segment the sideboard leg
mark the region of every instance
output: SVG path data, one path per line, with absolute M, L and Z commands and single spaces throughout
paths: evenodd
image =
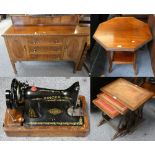
M 78 65 L 77 70 L 80 70 L 78 71 L 82 70 L 82 67 L 86 59 L 86 55 L 88 50 L 89 50 L 89 46 L 86 45 L 88 44 L 85 44 L 82 55 L 80 59 L 80 61 Z
M 13 68 L 14 73 L 17 74 L 16 65 L 15 64 L 16 62 L 12 60 L 11 59 L 11 63 Z
M 78 63 L 76 61 L 75 64 L 74 68 L 73 73 L 77 73 L 76 72 L 78 69 Z

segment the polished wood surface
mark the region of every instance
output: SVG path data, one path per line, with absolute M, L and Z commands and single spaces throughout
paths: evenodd
M 153 98 L 155 98 L 155 84 L 152 84 L 148 82 L 145 82 L 142 86 L 143 88 L 148 90 L 152 92 L 153 92 Z
M 104 112 L 112 119 L 118 116 L 119 114 L 119 113 L 114 107 L 107 103 L 108 102 L 103 100 L 103 99 L 98 98 L 94 100 L 93 99 L 93 103 L 100 109 Z
M 136 76 L 138 74 L 138 70 L 136 62 L 137 56 L 136 52 L 132 52 L 124 51 L 126 52 L 122 51 L 116 51 L 110 52 L 109 50 L 108 54 L 109 66 L 109 72 L 112 72 L 112 66 L 113 62 L 115 64 L 132 64 L 133 66 L 134 72 Z
M 150 15 L 149 18 L 148 23 L 151 29 L 152 34 L 153 36 L 153 40 L 152 41 L 149 45 L 151 60 L 151 62 L 154 75 L 155 75 L 155 15 Z
M 70 61 L 74 62 L 74 72 L 75 72 L 82 69 L 83 61 L 84 63 L 86 55 L 88 48 L 88 42 L 90 28 L 88 27 L 82 27 L 77 25 L 75 26 L 64 26 L 60 25 L 54 26 L 35 26 L 37 25 L 31 26 L 16 26 L 12 25 L 3 35 L 8 51 L 11 62 L 15 73 L 17 73 L 15 63 L 18 61 Z
M 137 109 L 141 106 L 149 99 L 153 96 L 153 93 L 134 84 L 124 79 L 121 78 L 107 85 L 102 88 L 101 87 L 101 91 L 111 96 L 119 101 L 129 108 L 129 109 L 133 111 Z
M 112 64 L 132 64 L 133 66 L 134 72 L 136 76 L 138 73 L 138 68 L 136 64 L 136 58 L 137 60 L 136 51 L 138 49 L 150 41 L 151 41 L 152 37 L 148 24 L 145 23 L 133 17 L 116 17 L 100 24 L 97 29 L 94 35 L 94 39 L 103 47 L 104 47 L 107 52 L 107 54 L 109 62 L 109 72 L 113 71 L 112 70 Z M 129 54 L 129 52 L 133 53 L 134 54 Z
M 130 51 L 134 52 L 135 51 L 139 48 L 141 47 L 152 39 L 152 37 L 148 24 L 145 23 L 133 17 L 116 17 L 100 24 L 97 29 L 94 35 L 94 39 L 108 51 Z
M 18 36 L 37 35 L 75 35 L 80 36 L 78 35 L 88 36 L 89 34 L 89 27 L 72 26 L 59 26 L 61 25 L 57 26 L 16 26 L 12 25 L 3 35 L 4 36 L 16 35 Z
M 25 128 L 27 127 L 22 126 L 22 124 L 18 125 L 20 124 L 17 125 L 13 122 L 11 117 L 8 113 L 7 110 L 5 116 L 4 125 L 3 127 L 5 132 L 7 136 L 14 137 L 34 137 L 38 136 L 41 137 L 56 136 L 54 137 L 63 136 L 67 137 L 69 136 L 80 137 L 87 136 L 89 132 L 90 129 L 88 115 L 86 111 L 86 105 L 85 97 L 83 96 L 78 97 L 81 99 L 83 105 L 84 119 L 84 125 L 82 126 L 44 126 Z
M 118 52 L 114 52 L 112 61 L 115 63 L 120 64 L 131 64 L 134 60 L 133 54 L 134 53 L 128 52 L 116 51 Z
M 124 114 L 128 111 L 128 108 L 123 104 L 125 103 L 120 102 L 116 99 L 115 99 L 112 97 L 104 93 L 101 93 L 96 96 L 101 99 L 107 103 L 115 109 L 115 110 L 123 115 Z
M 26 26 L 41 25 L 77 25 L 79 22 L 79 15 L 43 15 L 45 16 L 41 15 L 37 16 L 39 15 L 14 15 L 12 16 L 11 17 L 13 25 L 19 26 L 28 25 Z

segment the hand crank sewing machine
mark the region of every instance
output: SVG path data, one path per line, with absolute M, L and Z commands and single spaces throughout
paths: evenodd
M 99 124 L 98 126 L 102 125 L 106 122 L 116 130 L 116 134 L 114 135 L 112 139 L 114 139 L 118 137 L 119 136 L 123 136 L 129 133 L 133 132 L 137 125 L 143 121 L 143 109 L 144 103 L 150 99 L 154 94 L 151 92 L 124 79 L 121 78 L 101 88 L 101 93 L 97 95 L 97 97 L 93 102 L 98 108 L 102 110 L 102 119 Z M 110 120 L 115 118 L 119 118 L 120 116 L 119 122 L 117 126 L 114 126 Z
M 11 90 L 6 90 L 6 102 L 7 108 L 5 116 L 4 125 L 4 129 L 5 133 L 9 136 L 85 136 L 88 134 L 89 130 L 88 116 L 86 112 L 86 102 L 84 96 L 78 96 L 79 90 L 80 89 L 79 82 L 74 83 L 72 86 L 67 89 L 63 90 L 58 90 L 42 88 L 31 86 L 27 83 L 23 83 L 13 78 L 11 86 Z

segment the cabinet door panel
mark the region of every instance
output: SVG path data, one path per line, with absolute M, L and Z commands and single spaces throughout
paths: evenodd
M 65 49 L 66 49 L 64 56 L 64 59 L 74 60 L 76 61 L 77 59 L 78 61 L 81 56 L 84 48 L 85 41 L 84 38 L 80 37 L 69 37 L 67 38 L 66 39 L 66 45 Z
M 8 37 L 8 43 L 11 54 L 14 59 L 25 59 L 27 57 L 26 46 L 24 38 L 20 37 Z

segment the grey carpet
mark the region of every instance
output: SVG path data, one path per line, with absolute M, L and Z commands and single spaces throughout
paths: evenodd
M 77 71 L 76 74 L 73 73 L 74 65 L 72 62 L 44 62 L 39 61 L 37 62 L 33 61 L 29 62 L 20 62 L 22 63 L 17 62 L 16 65 L 17 70 L 18 74 L 14 74 L 13 70 L 8 54 L 4 40 L 2 36 L 0 36 L 0 77 L 14 77 L 18 76 L 27 77 L 33 76 L 32 77 L 42 76 L 47 77 L 53 76 L 55 77 L 59 76 L 57 77 L 84 77 L 88 76 L 88 73 L 84 67 L 83 67 L 81 71 Z M 11 24 L 10 18 L 6 20 L 2 20 L 4 21 L 0 22 L 0 34 L 3 34 L 6 30 Z

